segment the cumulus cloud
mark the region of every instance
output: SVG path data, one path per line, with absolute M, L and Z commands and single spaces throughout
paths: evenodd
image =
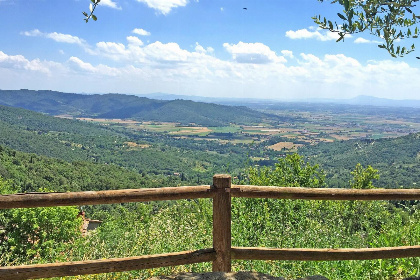
M 115 68 L 100 64 L 97 66 L 93 66 L 92 64 L 85 62 L 78 58 L 71 56 L 67 62 L 68 64 L 73 70 L 85 72 L 93 74 L 97 74 L 105 76 L 117 76 L 121 74 L 121 71 Z
M 20 55 L 16 55 L 12 56 L 8 55 L 1 51 L 0 52 L 0 68 L 20 69 L 23 70 L 37 71 L 45 73 L 49 73 L 50 72 L 47 66 L 38 59 L 31 60 L 31 61 L 25 58 L 24 56 Z
M 117 3 L 112 0 L 101 0 L 100 5 L 106 6 L 111 8 L 120 10 L 122 9 Z
M 129 36 L 125 39 L 127 39 L 129 45 L 134 46 L 142 46 L 145 44 L 137 37 L 133 36 Z
M 294 57 L 293 52 L 289 50 L 282 50 L 281 52 L 285 58 L 286 57 L 293 59 Z
M 310 28 L 310 30 L 306 29 L 300 29 L 295 31 L 291 30 L 287 31 L 285 35 L 289 38 L 292 39 L 315 39 L 320 41 L 324 41 L 337 40 L 339 37 L 338 33 L 335 33 L 318 29 Z M 347 38 L 351 37 L 350 35 L 346 35 Z
M 197 42 L 196 41 L 195 50 L 197 53 L 210 54 L 214 53 L 214 49 L 211 47 L 204 48 L 203 46 L 202 46 Z
M 74 54 L 64 63 L 45 61 L 38 59 L 30 60 L 21 55 L 8 55 L 0 51 L 0 85 L 10 88 L 19 81 L 19 87 L 37 88 L 33 85 L 55 85 L 58 90 L 80 92 L 114 92 L 129 93 L 166 92 L 184 94 L 196 93 L 201 95 L 218 96 L 273 98 L 339 97 L 346 98 L 368 92 L 373 95 L 378 91 L 382 97 L 394 97 L 395 92 L 400 93 L 399 98 L 408 98 L 420 90 L 420 84 L 417 78 L 420 74 L 420 70 L 405 63 L 393 60 L 361 62 L 343 54 L 330 54 L 319 56 L 308 53 L 295 54 L 290 50 L 282 50 L 277 53 L 268 46 L 261 43 L 226 43 L 222 46 L 230 55 L 230 59 L 223 59 L 216 57 L 213 47 L 202 45 L 198 42 L 186 49 L 174 42 L 160 42 L 146 43 L 136 36 L 127 36 L 125 42 L 99 42 L 86 49 L 87 53 L 98 58 L 102 64 L 95 64 L 88 56 L 83 58 Z M 36 29 L 21 33 L 26 36 L 37 36 L 71 44 L 84 44 L 83 40 L 74 36 L 57 33 L 44 33 Z M 286 58 L 292 62 L 287 63 Z
M 361 44 L 370 44 L 372 43 L 377 44 L 381 44 L 382 42 L 374 40 L 368 40 L 361 37 L 359 37 L 355 39 L 354 42 L 354 43 Z
M 96 49 L 94 50 L 89 50 L 90 55 L 91 54 L 98 55 L 106 56 L 104 57 L 110 58 L 117 61 L 125 58 L 129 58 L 128 56 L 130 52 L 126 47 L 125 45 L 121 43 L 111 42 L 98 42 L 96 45 Z M 136 40 L 132 38 L 131 39 L 127 38 L 128 41 L 132 40 L 130 41 Z
M 170 43 L 164 44 L 158 41 L 147 45 L 144 49 L 145 54 L 151 59 L 155 61 L 164 62 L 185 62 L 188 58 L 189 52 L 180 48 L 180 46 L 176 43 Z
M 187 5 L 189 1 L 187 0 L 136 0 L 139 2 L 146 4 L 147 6 L 156 10 L 164 15 L 166 15 L 170 13 L 172 9 L 179 7 L 183 7 Z
M 277 56 L 275 52 L 273 51 L 267 46 L 261 43 L 249 43 L 239 42 L 238 44 L 234 44 L 224 43 L 223 46 L 232 56 L 232 59 L 239 63 L 243 63 L 262 64 L 280 62 L 286 62 L 286 60 L 282 57 Z
M 76 44 L 81 46 L 85 46 L 86 45 L 86 41 L 76 36 L 60 33 L 54 32 L 50 33 L 46 33 L 42 32 L 37 29 L 33 29 L 35 30 L 21 32 L 21 35 L 33 37 L 42 37 L 51 39 L 57 42 L 63 43 Z
M 140 28 L 135 28 L 137 29 L 132 30 L 132 33 L 142 36 L 150 36 L 151 34 L 151 33 L 145 30 Z

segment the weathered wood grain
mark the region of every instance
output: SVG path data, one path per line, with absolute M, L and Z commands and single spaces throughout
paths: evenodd
M 75 262 L 55 263 L 4 267 L 0 267 L 0 280 L 13 280 L 43 278 L 69 276 L 127 271 L 144 269 L 180 265 L 214 261 L 216 257 L 216 252 L 212 249 L 204 249 L 196 251 L 186 251 L 182 252 L 156 255 L 149 255 L 137 257 L 119 258 L 100 260 L 83 261 Z
M 321 200 L 420 200 L 420 189 L 350 189 L 328 188 L 310 188 L 288 187 L 257 186 L 245 185 L 232 185 L 231 193 L 233 197 L 262 198 L 287 199 Z
M 307 248 L 285 249 L 255 248 L 257 247 L 234 247 L 231 249 L 232 259 L 243 260 L 281 260 L 304 261 L 327 261 L 350 260 L 361 260 L 384 259 L 397 258 L 420 257 L 420 246 L 403 246 L 401 247 L 366 248 L 356 249 L 351 248 L 341 249 L 311 249 Z
M 230 196 L 231 178 L 229 175 L 215 175 L 213 178 L 213 184 L 212 188 L 214 189 L 215 193 L 213 200 L 213 247 L 216 252 L 216 258 L 212 266 L 215 272 L 231 272 L 231 195 Z
M 116 203 L 153 201 L 205 198 L 211 198 L 213 195 L 208 184 L 203 186 L 189 186 L 175 187 L 153 188 L 130 189 L 118 190 L 95 191 L 56 193 L 32 193 L 5 195 L 0 195 L 0 209 L 23 208 L 60 206 L 79 205 L 109 204 Z

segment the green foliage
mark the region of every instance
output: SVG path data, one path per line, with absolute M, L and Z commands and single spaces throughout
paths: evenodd
M 351 172 L 359 162 L 363 166 L 370 166 L 381 171 L 381 177 L 376 179 L 375 186 L 381 188 L 418 188 L 420 185 L 420 172 L 419 147 L 420 133 L 413 133 L 413 134 L 391 139 L 359 139 L 344 141 L 337 141 L 333 143 L 320 143 L 314 146 L 303 147 L 299 149 L 299 153 L 308 158 L 311 164 L 319 164 L 321 168 L 325 170 L 329 187 L 348 187 L 348 183 L 352 179 Z
M 274 170 L 268 167 L 258 168 L 250 168 L 249 175 L 250 184 L 257 185 L 276 186 L 299 187 L 321 187 L 325 185 L 325 176 L 323 171 L 319 170 L 319 165 L 310 165 L 307 161 L 305 164 L 303 157 L 295 153 L 279 159 L 277 164 L 276 162 Z
M 232 246 L 284 248 L 358 248 L 403 246 L 415 244 L 420 240 L 420 225 L 417 220 L 420 216 L 420 211 L 415 205 L 404 209 L 395 207 L 390 203 L 381 201 L 365 202 L 285 200 L 265 199 L 252 199 L 234 198 L 232 205 Z M 331 279 L 398 279 L 411 275 L 418 275 L 420 271 L 412 268 L 420 266 L 420 258 L 365 261 L 316 262 L 270 261 L 236 261 L 233 266 L 235 270 L 251 270 L 283 276 L 292 279 L 316 274 L 325 276 Z M 290 184 L 301 181 L 295 177 L 303 174 L 302 182 L 308 182 L 308 177 L 305 172 L 296 172 L 306 166 L 303 161 L 301 156 L 295 154 L 285 158 L 272 170 L 263 167 L 259 173 L 257 169 L 251 169 L 250 176 L 252 184 L 265 185 L 272 183 L 282 186 L 286 178 L 293 178 Z M 356 188 L 371 188 L 373 179 L 379 178 L 376 170 L 369 166 L 365 170 L 359 163 L 352 174 L 354 178 L 350 185 Z M 311 168 L 308 173 L 318 172 L 322 174 L 322 170 Z M 306 183 L 301 185 L 297 183 L 293 186 L 305 186 Z
M 31 261 L 38 258 L 47 261 L 55 260 L 67 247 L 72 242 L 80 236 L 81 219 L 77 217 L 79 211 L 77 207 L 70 206 L 66 207 L 32 208 L 4 210 L 0 210 L 0 226 L 1 230 L 0 237 L 1 242 L 0 249 L 2 256 L 0 260 L 1 265 L 9 264 L 8 265 Z M 0 193 L 3 195 L 10 192 L 13 188 L 0 177 Z
M 359 162 L 356 166 L 355 170 L 350 173 L 353 175 L 353 179 L 350 182 L 350 187 L 356 189 L 370 189 L 374 188 L 372 180 L 376 180 L 380 178 L 379 177 L 378 170 L 377 170 L 373 168 L 369 165 L 365 170 Z
M 416 15 L 412 10 L 416 5 L 419 0 L 399 0 L 395 1 L 381 0 L 367 0 L 363 1 L 353 0 L 331 0 L 331 3 L 339 3 L 344 9 L 341 13 L 337 13 L 338 17 L 343 21 L 341 23 L 333 22 L 325 18 L 321 19 L 321 15 L 313 17 L 314 21 L 322 28 L 339 34 L 339 41 L 343 40 L 345 35 L 366 32 L 368 32 L 386 42 L 377 46 L 380 48 L 386 49 L 392 57 L 403 56 L 415 50 L 414 44 L 409 47 L 403 47 L 394 45 L 402 39 L 413 38 L 418 38 L 419 34 L 418 24 L 420 20 L 420 16 Z M 317 0 L 323 3 L 324 0 Z
M 97 21 L 97 17 L 93 14 L 97 6 L 100 2 L 102 0 L 91 0 L 91 2 L 89 6 L 90 14 L 83 12 L 83 14 L 85 17 L 84 21 L 87 23 L 91 17 L 94 21 Z

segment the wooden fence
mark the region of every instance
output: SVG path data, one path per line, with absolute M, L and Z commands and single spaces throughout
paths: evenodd
M 366 190 L 321 188 L 300 188 L 236 185 L 231 185 L 231 177 L 227 175 L 215 175 L 211 186 L 207 185 L 201 186 L 170 187 L 154 189 L 141 189 L 60 193 L 35 193 L 17 194 L 0 196 L 0 209 L 80 205 L 85 205 L 186 199 L 207 198 L 213 198 L 213 248 L 164 254 L 122 258 L 30 265 L 0 267 L 0 279 L 26 279 L 68 276 L 126 271 L 207 262 L 212 262 L 213 271 L 231 272 L 231 260 L 288 260 L 311 261 L 338 260 L 363 260 L 393 258 L 420 257 L 420 246 L 386 247 L 380 248 L 344 249 L 306 249 L 302 248 L 290 249 L 249 248 L 231 246 L 231 197 L 320 200 L 420 200 L 420 189 L 374 189 Z

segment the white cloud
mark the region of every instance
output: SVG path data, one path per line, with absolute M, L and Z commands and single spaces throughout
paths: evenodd
M 147 55 L 149 59 L 160 62 L 183 62 L 187 61 L 189 55 L 188 51 L 181 49 L 177 43 L 170 43 L 164 44 L 158 41 L 154 42 L 154 43 L 147 45 L 144 49 L 145 54 Z
M 293 59 L 294 57 L 293 52 L 289 50 L 282 50 L 281 52 L 285 58 L 286 57 Z
M 89 63 L 86 63 L 79 59 L 80 58 L 74 57 L 73 56 L 68 60 L 68 64 L 69 63 L 73 66 L 84 71 L 91 72 L 95 72 L 95 68 Z
M 381 44 L 382 42 L 374 40 L 368 40 L 361 37 L 359 37 L 355 39 L 354 42 L 354 43 L 361 44 L 368 44 L 372 43 L 377 44 Z
M 67 43 L 71 44 L 84 45 L 84 40 L 77 37 L 78 36 L 73 36 L 68 34 L 64 34 L 55 32 L 51 33 L 44 34 L 46 38 L 49 38 L 57 42 Z
M 145 30 L 140 28 L 137 28 L 133 30 L 132 33 L 142 36 L 150 36 L 151 34 L 151 33 Z
M 289 38 L 292 39 L 315 39 L 320 41 L 324 41 L 337 40 L 339 37 L 338 33 L 326 31 L 324 30 L 311 28 L 309 29 L 311 30 L 305 29 L 300 29 L 296 31 L 291 30 L 287 31 L 285 35 Z M 347 39 L 351 37 L 351 35 L 346 35 Z
M 31 61 L 25 58 L 24 56 L 20 55 L 16 55 L 12 56 L 8 55 L 1 51 L 0 52 L 0 68 L 18 69 L 22 70 L 37 71 L 45 73 L 49 73 L 50 72 L 47 66 L 42 62 L 38 59 L 31 60 Z
M 197 53 L 201 53 L 206 54 L 206 53 L 210 54 L 214 53 L 214 49 L 211 47 L 203 48 L 205 47 L 201 46 L 197 41 L 196 43 L 195 50 Z
M 100 64 L 96 66 L 91 65 L 93 64 L 87 63 L 76 57 L 71 56 L 67 62 L 68 64 L 73 70 L 85 72 L 93 74 L 97 74 L 105 76 L 119 76 L 121 73 L 121 71 L 115 68 Z
M 129 45 L 138 46 L 142 46 L 145 44 L 137 37 L 133 36 L 129 36 L 126 38 L 129 44 Z
M 35 30 L 21 32 L 20 34 L 23 35 L 32 37 L 43 36 L 43 35 L 44 34 L 37 29 L 33 29 Z
M 351 57 L 341 54 L 328 54 L 320 57 L 309 53 L 294 54 L 291 50 L 282 50 L 277 53 L 264 43 L 226 43 L 222 45 L 232 59 L 221 59 L 216 56 L 214 49 L 210 46 L 204 46 L 197 42 L 186 50 L 174 42 L 161 42 L 147 43 L 134 36 L 127 36 L 125 42 L 98 42 L 92 47 L 88 47 L 84 40 L 67 34 L 55 33 L 44 33 L 36 29 L 21 33 L 26 36 L 37 36 L 71 44 L 83 44 L 88 54 L 96 57 L 92 60 L 88 56 L 82 57 L 73 53 L 65 63 L 60 63 L 38 59 L 30 60 L 21 55 L 8 55 L 0 51 L 0 84 L 5 88 L 11 88 L 18 85 L 23 88 L 43 89 L 48 88 L 64 91 L 81 92 L 106 92 L 135 93 L 161 92 L 215 96 L 271 98 L 287 98 L 323 97 L 328 98 L 335 97 L 346 98 L 367 93 L 374 95 L 391 98 L 398 92 L 398 98 L 413 98 L 414 94 L 420 90 L 420 70 L 405 63 L 391 60 L 361 62 Z M 101 60 L 101 65 L 92 61 Z
M 73 44 L 76 44 L 82 46 L 86 46 L 86 44 L 85 40 L 79 38 L 79 37 L 67 34 L 60 33 L 54 32 L 50 33 L 46 33 L 42 32 L 37 29 L 33 29 L 35 30 L 21 32 L 21 35 L 33 37 L 42 37 L 51 39 L 57 42 Z
M 169 14 L 170 13 L 172 9 L 179 7 L 183 7 L 187 5 L 189 1 L 187 0 L 137 0 L 137 1 L 145 4 L 149 7 L 154 9 L 165 15 Z
M 96 49 L 88 52 L 91 54 L 101 55 L 112 59 L 117 61 L 122 59 L 127 58 L 130 52 L 126 49 L 125 45 L 121 43 L 109 42 L 98 42 L 96 45 Z
M 117 3 L 112 0 L 101 0 L 100 5 L 106 6 L 112 8 L 120 10 L 122 9 Z
M 243 63 L 262 64 L 277 62 L 286 62 L 286 60 L 282 57 L 277 56 L 275 52 L 273 51 L 267 46 L 261 43 L 248 43 L 240 42 L 237 44 L 232 44 L 224 43 L 223 46 L 232 56 L 233 60 L 239 63 Z

